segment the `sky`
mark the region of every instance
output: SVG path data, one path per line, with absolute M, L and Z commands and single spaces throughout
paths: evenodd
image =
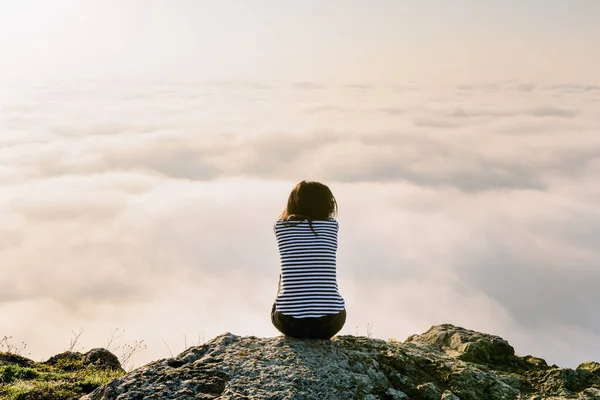
M 0 75 L 12 79 L 90 77 L 164 79 L 304 80 L 324 82 L 394 83 L 410 81 L 426 82 L 491 81 L 515 79 L 566 81 L 581 79 L 598 84 L 600 28 L 597 23 L 600 7 L 596 0 L 533 0 L 519 1 L 443 0 L 409 1 L 308 0 L 300 2 L 269 0 L 244 1 L 162 0 L 108 0 L 100 2 L 89 0 L 1 0 L 0 5 Z
M 278 284 L 279 262 L 272 226 L 294 184 L 303 179 L 323 181 L 331 188 L 339 204 L 338 281 L 349 314 L 342 333 L 401 339 L 437 324 L 450 323 L 505 337 L 521 355 L 532 354 L 569 368 L 589 359 L 600 360 L 600 293 L 600 183 L 600 57 L 592 45 L 600 41 L 598 1 L 449 2 L 341 1 L 316 2 L 253 1 L 14 1 L 0 0 L 0 335 L 28 345 L 26 352 L 37 361 L 65 350 L 73 333 L 83 329 L 80 348 L 104 347 L 114 330 L 126 331 L 115 345 L 144 340 L 148 348 L 133 358 L 138 366 L 228 331 L 238 335 L 276 336 L 269 314 Z

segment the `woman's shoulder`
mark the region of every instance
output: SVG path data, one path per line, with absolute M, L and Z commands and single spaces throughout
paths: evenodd
M 314 220 L 313 222 L 321 223 L 326 224 L 335 224 L 339 223 L 337 221 L 334 217 L 330 217 L 326 220 Z
M 273 227 L 276 232 L 278 229 L 289 228 L 293 228 L 298 227 L 298 228 L 313 226 L 331 227 L 335 226 L 337 229 L 339 226 L 338 222 L 335 218 L 331 217 L 326 220 L 310 220 L 310 224 L 308 219 L 289 219 L 287 220 L 277 219 L 274 224 Z
M 275 225 L 282 224 L 292 224 L 307 223 L 310 221 L 306 218 L 291 218 L 293 219 L 281 220 L 283 219 L 278 219 L 275 221 Z M 314 223 L 332 223 L 337 224 L 337 220 L 333 217 L 329 217 L 327 220 L 314 219 L 309 222 Z

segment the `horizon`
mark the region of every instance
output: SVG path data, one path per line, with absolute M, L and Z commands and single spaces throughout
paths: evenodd
M 589 359 L 600 361 L 600 323 L 595 306 L 600 303 L 600 210 L 600 54 L 594 48 L 600 42 L 599 1 L 458 2 L 454 5 L 436 0 L 402 4 L 388 0 L 289 4 L 264 0 L 249 5 L 241 1 L 119 1 L 97 3 L 73 1 L 11 0 L 0 3 L 0 136 L 0 337 L 12 336 L 13 345 L 25 341 L 33 359 L 45 359 L 67 348 L 73 331 L 84 329 L 80 344 L 86 348 L 103 347 L 113 329 L 126 330 L 119 345 L 143 339 L 149 348 L 133 357 L 136 366 L 183 350 L 180 346 L 228 332 L 238 335 L 277 336 L 269 315 L 277 287 L 279 257 L 272 227 L 294 185 L 305 178 L 329 185 L 339 204 L 338 283 L 349 314 L 341 335 L 354 334 L 400 340 L 445 322 L 507 339 L 519 355 L 532 354 L 554 364 L 573 367 Z

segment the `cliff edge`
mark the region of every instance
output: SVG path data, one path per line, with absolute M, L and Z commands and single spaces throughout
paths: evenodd
M 584 362 L 576 370 L 547 365 L 544 360 L 531 356 L 517 356 L 508 342 L 499 337 L 446 324 L 434 326 L 425 333 L 411 336 L 403 342 L 342 335 L 329 340 L 299 340 L 282 336 L 271 338 L 242 337 L 226 333 L 201 346 L 190 348 L 173 358 L 158 360 L 114 380 L 81 398 L 86 400 L 191 399 L 199 400 L 218 399 L 302 399 L 429 400 L 600 399 L 600 363 Z

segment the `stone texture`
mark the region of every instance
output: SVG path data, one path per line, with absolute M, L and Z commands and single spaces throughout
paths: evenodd
M 84 354 L 84 362 L 87 364 L 91 364 L 99 368 L 106 369 L 110 369 L 117 370 L 122 369 L 121 365 L 117 356 L 105 349 L 101 348 L 96 348 L 90 350 Z
M 600 363 L 592 361 L 587 361 L 585 362 L 580 364 L 577 368 L 577 370 L 583 370 L 588 371 L 595 374 L 600 375 Z
M 418 342 L 437 346 L 448 353 L 462 360 L 480 363 L 487 363 L 504 362 L 514 356 L 514 349 L 508 342 L 500 337 L 469 330 L 448 324 L 431 327 L 427 332 L 417 335 L 413 335 L 407 338 L 406 342 Z
M 66 371 L 75 370 L 87 365 L 93 365 L 98 368 L 103 369 L 122 370 L 121 364 L 116 356 L 106 349 L 96 348 L 84 353 L 67 351 L 51 357 L 43 363 L 54 366 Z
M 351 336 L 341 336 L 328 340 L 299 340 L 281 336 L 272 338 L 241 337 L 226 333 L 201 346 L 191 348 L 173 358 L 159 360 L 137 369 L 81 398 L 87 400 L 178 399 L 264 399 L 341 400 L 350 399 L 373 400 L 499 400 L 600 399 L 600 379 L 593 364 L 588 363 L 576 370 L 547 365 L 543 360 L 531 356 L 519 357 L 505 339 L 446 324 L 433 327 L 423 334 L 410 336 L 405 343 Z

